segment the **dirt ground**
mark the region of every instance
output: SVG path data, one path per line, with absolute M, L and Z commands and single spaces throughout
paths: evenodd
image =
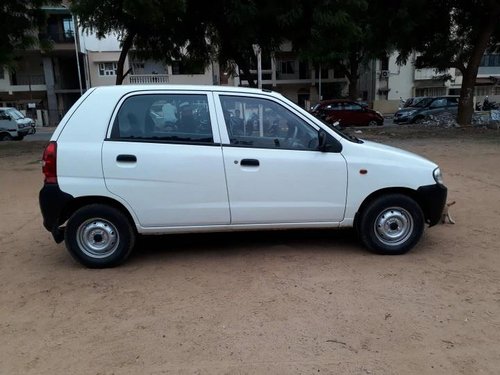
M 10 374 L 329 374 L 498 374 L 500 370 L 500 133 L 493 130 L 444 130 L 423 132 L 399 129 L 362 132 L 366 136 L 424 155 L 442 165 L 450 199 L 457 202 L 451 211 L 457 225 L 439 225 L 427 230 L 419 245 L 407 255 L 392 257 L 372 255 L 362 248 L 352 231 L 302 231 L 188 235 L 142 239 L 129 261 L 118 269 L 88 270 L 75 263 L 62 245 L 57 245 L 42 227 L 37 198 L 42 182 L 39 160 L 43 146 L 40 142 L 2 143 L 0 151 L 0 374 Z

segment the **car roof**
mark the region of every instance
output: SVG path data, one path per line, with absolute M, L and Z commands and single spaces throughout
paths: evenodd
M 169 84 L 165 85 L 126 85 L 102 86 L 94 88 L 97 92 L 107 91 L 115 93 L 120 93 L 124 95 L 132 92 L 145 91 L 203 91 L 210 92 L 214 91 L 218 92 L 241 93 L 264 94 L 281 97 L 283 96 L 279 93 L 265 89 L 260 89 L 243 87 L 227 86 L 201 85 L 174 85 Z
M 356 102 L 355 100 L 345 99 L 328 99 L 330 100 L 325 100 L 320 102 L 320 104 L 340 103 L 351 102 Z

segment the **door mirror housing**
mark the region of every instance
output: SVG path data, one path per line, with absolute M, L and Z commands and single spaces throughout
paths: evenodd
M 342 151 L 342 146 L 340 142 L 330 135 L 325 131 L 325 130 L 321 129 L 318 132 L 318 150 L 322 152 L 332 152 L 337 153 Z

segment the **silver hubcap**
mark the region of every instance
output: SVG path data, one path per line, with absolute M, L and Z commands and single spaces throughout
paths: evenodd
M 77 231 L 77 241 L 80 248 L 87 256 L 94 258 L 104 258 L 109 256 L 115 252 L 119 242 L 119 235 L 114 225 L 105 219 L 96 218 L 88 220 L 81 224 Z
M 402 208 L 398 207 L 393 207 L 388 209 L 387 209 L 380 213 L 374 223 L 375 235 L 379 241 L 386 245 L 392 246 L 396 246 L 401 244 L 408 240 L 413 231 L 414 225 L 413 219 L 409 212 Z

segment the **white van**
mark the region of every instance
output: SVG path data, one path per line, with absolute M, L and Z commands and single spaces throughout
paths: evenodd
M 45 183 L 40 193 L 40 204 L 45 226 L 57 242 L 65 240 L 68 251 L 81 263 L 90 267 L 107 267 L 116 265 L 125 260 L 133 248 L 137 234 L 164 234 L 169 233 L 300 228 L 329 228 L 356 227 L 362 242 L 372 251 L 383 254 L 402 254 L 411 249 L 421 237 L 426 222 L 431 227 L 439 221 L 448 194 L 437 165 L 417 155 L 391 147 L 351 137 L 329 127 L 279 94 L 264 90 L 216 86 L 126 86 L 92 88 L 74 105 L 61 121 L 43 155 Z
M 5 140 L 22 140 L 27 135 L 36 133 L 35 124 L 33 120 L 24 116 L 21 112 L 14 108 L 8 107 L 0 107 L 0 141 Z

